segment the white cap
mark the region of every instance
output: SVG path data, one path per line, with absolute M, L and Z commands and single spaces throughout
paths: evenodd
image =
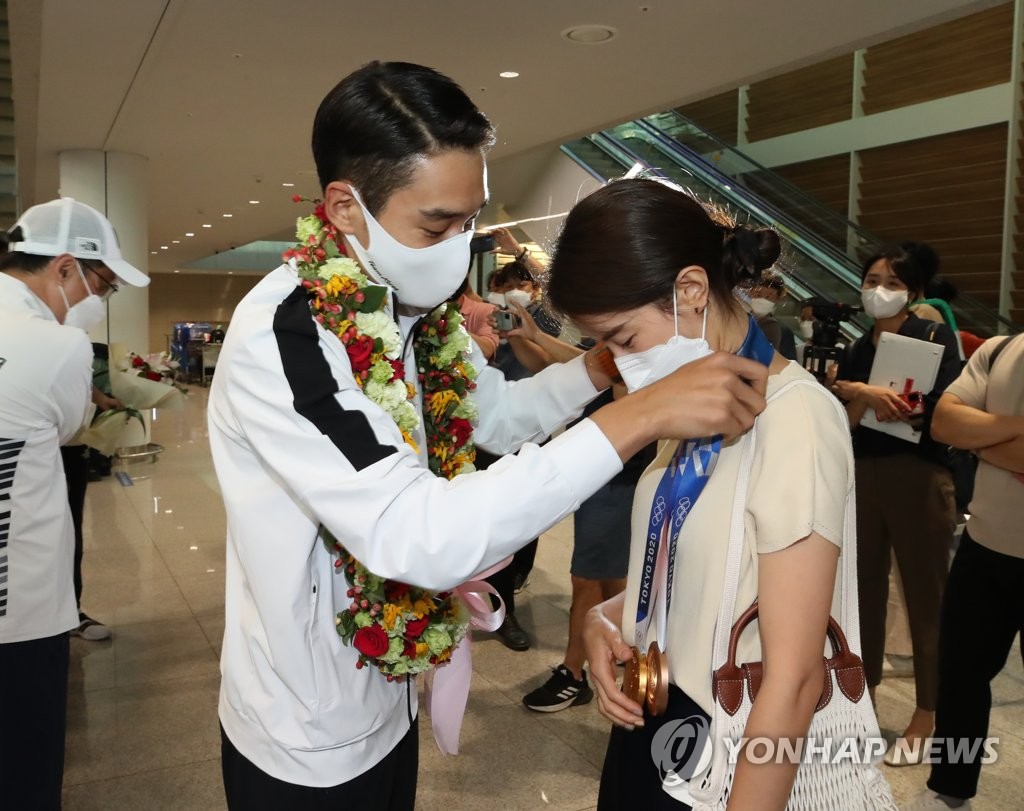
M 150 278 L 124 260 L 112 225 L 100 212 L 85 204 L 66 197 L 28 208 L 8 233 L 13 233 L 20 227 L 20 241 L 9 243 L 8 250 L 43 256 L 58 256 L 66 252 L 75 258 L 99 261 L 111 269 L 121 282 L 136 287 L 146 287 L 150 282 Z

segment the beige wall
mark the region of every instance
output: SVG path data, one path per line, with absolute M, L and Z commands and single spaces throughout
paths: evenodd
M 257 275 L 199 274 L 176 274 L 159 273 L 153 274 L 149 290 L 149 322 L 150 328 L 149 351 L 154 352 L 167 349 L 167 340 L 164 336 L 171 333 L 171 324 L 178 321 L 209 321 L 215 324 L 220 322 L 226 328 L 233 312 L 238 303 L 262 277 Z

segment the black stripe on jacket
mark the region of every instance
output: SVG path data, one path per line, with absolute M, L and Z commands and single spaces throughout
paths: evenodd
M 335 397 L 339 390 L 328 362 L 319 344 L 318 332 L 310 313 L 307 291 L 297 286 L 278 307 L 274 317 L 273 328 L 285 375 L 292 392 L 295 410 L 309 421 L 334 444 L 357 470 L 362 470 L 396 452 L 396 448 L 379 443 L 365 414 L 357 410 L 345 410 Z

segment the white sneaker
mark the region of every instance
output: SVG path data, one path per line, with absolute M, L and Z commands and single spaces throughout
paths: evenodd
M 955 806 L 951 806 L 944 801 L 937 792 L 927 790 L 917 797 L 910 805 L 904 806 L 903 811 L 948 811 Z M 960 811 L 970 811 L 971 805 L 970 800 L 964 800 L 962 804 L 954 807 Z
M 71 631 L 71 635 L 90 641 L 101 641 L 111 638 L 112 633 L 109 627 L 91 618 L 83 613 L 79 613 L 80 625 Z

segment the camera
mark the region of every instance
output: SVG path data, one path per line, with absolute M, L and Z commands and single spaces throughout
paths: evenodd
M 504 309 L 500 309 L 495 311 L 494 315 L 496 327 L 499 331 L 506 332 L 521 326 L 521 319 L 513 313 Z
M 496 247 L 496 241 L 494 235 L 489 233 L 484 233 L 473 237 L 470 242 L 470 250 L 471 254 L 476 254 L 490 252 Z
M 829 366 L 838 361 L 842 350 L 837 346 L 840 338 L 840 324 L 862 311 L 861 307 L 840 302 L 832 302 L 818 298 L 803 302 L 802 308 L 810 308 L 815 321 L 812 337 L 809 344 L 804 351 L 803 362 L 804 368 L 811 372 L 820 381 L 825 381 Z

